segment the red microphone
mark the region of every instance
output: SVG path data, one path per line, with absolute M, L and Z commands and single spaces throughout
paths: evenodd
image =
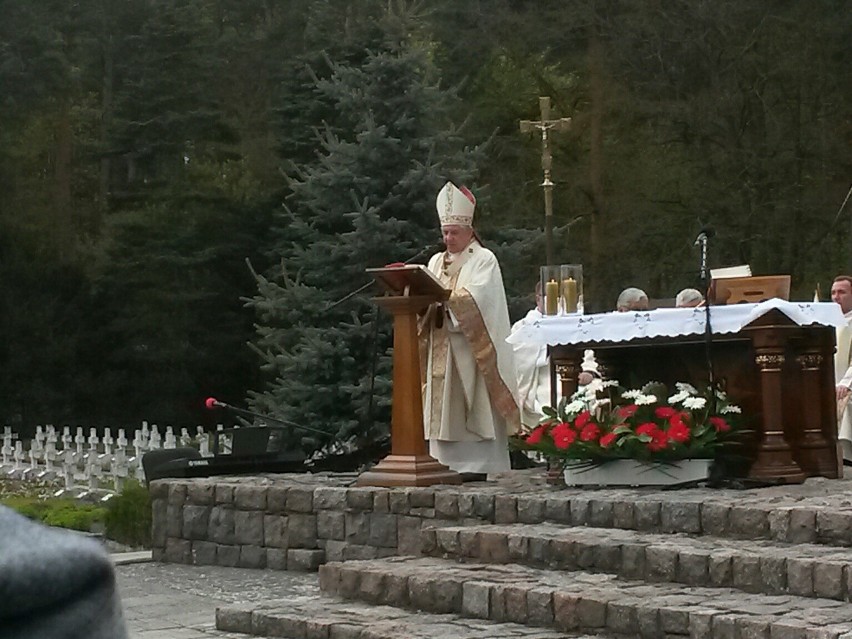
M 215 398 L 211 396 L 205 400 L 205 404 L 206 408 L 211 410 L 215 408 L 226 407 L 226 405 Z

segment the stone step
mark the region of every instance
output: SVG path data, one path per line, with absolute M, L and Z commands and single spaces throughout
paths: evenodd
M 580 572 L 551 571 L 514 564 L 463 564 L 432 558 L 395 557 L 380 560 L 333 562 L 320 567 L 320 587 L 326 593 L 370 603 L 504 622 L 512 622 L 535 627 L 550 627 L 567 632 L 607 632 L 654 638 L 688 636 L 694 639 L 852 639 L 852 605 L 834 600 L 783 595 L 748 594 L 735 589 L 691 587 L 676 584 L 624 581 L 612 575 Z
M 458 496 L 457 511 L 466 518 L 478 517 L 494 523 L 552 523 L 603 528 L 619 528 L 658 533 L 682 533 L 742 539 L 764 539 L 792 543 L 814 543 L 845 547 L 852 546 L 852 498 L 826 495 L 826 484 L 839 488 L 846 486 L 816 477 L 799 488 L 799 495 L 789 495 L 789 488 L 779 487 L 750 491 L 691 489 L 679 491 L 651 491 L 640 489 L 583 490 L 564 489 L 546 494 L 472 494 Z M 434 503 L 438 511 L 438 494 Z
M 682 534 L 643 533 L 632 530 L 561 526 L 552 524 L 515 524 L 511 525 L 461 526 L 423 529 L 423 554 L 484 563 L 512 563 L 562 570 L 588 570 L 615 574 L 624 578 L 654 582 L 675 582 L 693 586 L 730 587 L 752 593 L 791 594 L 806 597 L 819 597 L 848 601 L 852 600 L 852 554 L 848 549 L 814 544 L 785 544 L 757 540 L 735 540 L 705 536 L 695 537 Z
M 502 623 L 447 614 L 414 612 L 392 607 L 323 597 L 275 600 L 256 605 L 236 605 L 219 607 L 216 612 L 216 628 L 221 631 L 268 637 L 285 637 L 289 639 L 316 639 L 320 637 L 327 639 L 492 639 L 496 637 L 526 639 L 564 639 L 567 635 L 556 630 L 530 627 L 513 623 Z M 574 634 L 575 639 L 600 639 L 600 635 Z

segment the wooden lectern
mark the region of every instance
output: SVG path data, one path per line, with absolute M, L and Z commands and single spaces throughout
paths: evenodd
M 361 486 L 428 486 L 436 484 L 461 484 L 460 474 L 440 463 L 428 454 L 423 425 L 422 389 L 417 324 L 417 314 L 433 303 L 448 299 L 450 292 L 422 265 L 403 265 L 396 267 L 366 269 L 387 291 L 385 296 L 373 298 L 377 304 L 394 315 L 392 423 L 391 421 L 391 453 L 370 470 L 361 474 L 355 484 Z
M 711 284 L 709 297 L 710 303 L 716 304 L 759 303 L 775 297 L 785 300 L 789 300 L 791 281 L 791 276 L 787 275 L 779 276 L 761 276 L 741 277 L 714 279 Z

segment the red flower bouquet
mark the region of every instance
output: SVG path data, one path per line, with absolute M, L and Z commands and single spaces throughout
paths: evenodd
M 522 450 L 539 452 L 546 457 L 574 464 L 600 464 L 613 459 L 631 459 L 639 461 L 669 463 L 687 459 L 714 459 L 724 448 L 736 444 L 739 431 L 734 424 L 741 409 L 730 403 L 725 393 L 719 391 L 702 393 L 689 384 L 676 383 L 676 392 L 670 395 L 663 384 L 651 383 L 638 390 L 624 390 L 614 381 L 595 380 L 561 403 L 557 409 L 545 408 L 546 418 L 532 430 L 514 438 L 513 445 Z

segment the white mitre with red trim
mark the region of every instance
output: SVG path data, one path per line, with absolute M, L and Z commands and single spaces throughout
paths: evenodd
M 436 204 L 441 226 L 448 225 L 472 226 L 475 206 L 475 196 L 465 187 L 458 188 L 451 182 L 447 182 L 438 194 Z

